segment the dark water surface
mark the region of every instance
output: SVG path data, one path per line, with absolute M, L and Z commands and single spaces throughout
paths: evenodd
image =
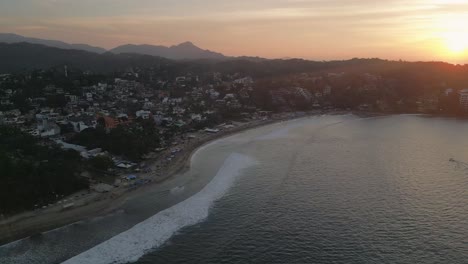
M 348 115 L 312 117 L 253 130 L 216 142 L 202 150 L 194 157 L 192 174 L 184 178 L 188 187 L 180 201 L 203 189 L 180 204 L 158 214 L 114 238 L 72 259 L 67 263 L 123 263 L 137 260 L 137 263 L 392 263 L 439 263 L 468 264 L 468 163 L 468 121 L 407 115 L 372 118 L 361 118 Z M 143 201 L 128 205 L 138 215 L 139 210 L 146 210 L 145 203 L 153 204 L 147 196 Z M 37 263 L 46 263 L 47 258 L 32 254 L 29 259 L 36 257 Z M 95 243 L 69 254 L 70 257 L 94 246 Z M 51 244 L 46 238 L 40 245 Z M 20 257 L 12 258 L 8 260 L 27 260 Z M 2 248 L 0 255 L 8 251 Z M 42 247 L 35 245 L 36 252 Z
M 262 161 L 258 167 L 250 169 L 226 197 L 217 203 L 207 220 L 197 225 L 184 229 L 164 246 L 140 259 L 139 263 L 406 263 L 468 263 L 468 168 L 462 164 L 449 162 L 450 158 L 468 162 L 468 126 L 466 122 L 413 116 L 395 116 L 382 118 L 354 120 L 318 129 L 312 125 L 296 129 L 290 135 L 256 143 L 258 149 L 255 154 Z

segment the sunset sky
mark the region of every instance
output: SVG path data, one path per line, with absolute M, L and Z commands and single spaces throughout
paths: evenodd
M 378 57 L 388 59 L 419 60 L 441 60 L 459 63 L 468 63 L 468 0 L 304 0 L 239 0 L 233 1 L 211 0 L 1 0 L 0 5 L 0 32 L 21 34 L 27 36 L 61 40 L 74 43 L 83 43 L 110 48 L 126 43 L 171 45 L 190 40 L 200 47 L 232 55 L 260 56 L 269 58 L 298 57 L 317 60 L 346 59 L 357 57 Z

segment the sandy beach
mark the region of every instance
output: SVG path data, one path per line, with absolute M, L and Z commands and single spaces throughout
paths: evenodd
M 119 209 L 126 200 L 143 193 L 171 178 L 181 174 L 190 168 L 190 162 L 192 154 L 200 147 L 210 142 L 236 133 L 281 121 L 297 118 L 312 114 L 318 114 L 314 113 L 289 113 L 280 115 L 264 120 L 256 120 L 240 123 L 236 123 L 234 127 L 227 128 L 213 134 L 204 132 L 188 133 L 196 137 L 184 141 L 174 147 L 182 149 L 171 161 L 167 161 L 167 157 L 171 155 L 171 148 L 167 149 L 160 153 L 154 158 L 147 160 L 148 166 L 152 168 L 152 172 L 135 174 L 139 177 L 137 178 L 150 180 L 150 182 L 137 188 L 133 189 L 122 186 L 114 189 L 107 193 L 87 192 L 82 192 L 69 196 L 69 201 L 73 201 L 74 207 L 67 210 L 63 210 L 63 204 L 56 204 L 44 209 L 22 213 L 6 218 L 0 220 L 0 245 L 31 236 L 38 235 L 45 232 L 83 220 L 109 214 Z

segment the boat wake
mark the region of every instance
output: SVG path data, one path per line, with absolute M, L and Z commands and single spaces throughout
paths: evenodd
M 225 161 L 211 182 L 206 185 L 201 191 L 184 201 L 172 207 L 160 212 L 148 219 L 136 225 L 130 229 L 64 262 L 66 264 L 84 264 L 88 263 L 97 264 L 122 263 L 135 262 L 150 250 L 159 247 L 178 231 L 182 228 L 196 224 L 202 221 L 208 217 L 209 211 L 215 201 L 224 196 L 241 174 L 242 170 L 255 165 L 256 161 L 244 154 L 232 153 Z

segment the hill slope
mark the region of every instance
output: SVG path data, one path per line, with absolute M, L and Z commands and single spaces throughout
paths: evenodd
M 91 46 L 86 44 L 70 44 L 60 41 L 25 37 L 20 35 L 9 33 L 0 33 L 0 42 L 3 43 L 10 43 L 8 44 L 25 42 L 27 43 L 44 45 L 46 46 L 64 49 L 71 49 L 82 50 L 90 52 L 98 53 L 102 53 L 106 52 L 106 49 L 98 47 Z
M 9 73 L 21 71 L 25 71 L 35 69 L 47 69 L 53 67 L 66 65 L 71 67 L 75 67 L 84 70 L 88 70 L 100 72 L 109 72 L 117 70 L 123 70 L 129 67 L 150 67 L 157 66 L 162 63 L 168 64 L 170 61 L 166 59 L 152 56 L 132 54 L 124 54 L 120 55 L 109 53 L 99 54 L 80 50 L 60 49 L 37 44 L 21 43 L 10 44 L 0 43 L 0 73 Z

